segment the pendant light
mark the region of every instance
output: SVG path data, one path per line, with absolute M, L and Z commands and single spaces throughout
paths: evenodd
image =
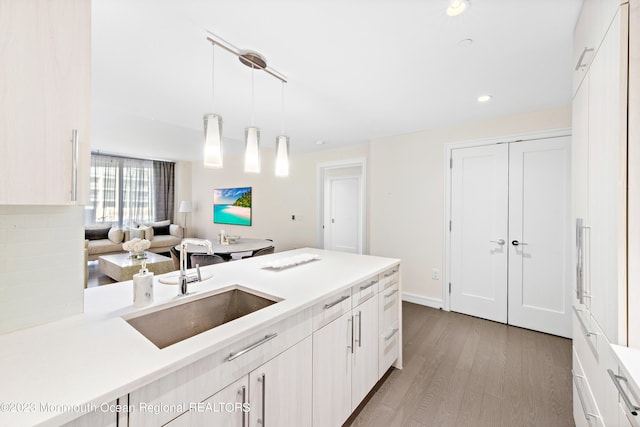
M 259 144 L 260 134 L 260 129 L 254 126 L 254 71 L 256 68 L 280 80 L 283 84 L 287 82 L 286 77 L 274 69 L 268 66 L 266 60 L 260 53 L 249 50 L 242 50 L 214 34 L 208 32 L 207 40 L 212 43 L 237 56 L 241 63 L 246 66 L 251 68 L 251 126 L 245 128 L 245 161 L 244 168 L 245 172 L 259 173 L 261 169 L 260 148 Z M 289 137 L 281 135 L 276 138 L 276 176 L 288 176 L 289 172 Z M 211 115 L 215 117 L 209 122 L 206 118 L 207 124 L 205 129 L 211 128 L 213 131 L 217 127 L 219 135 L 221 136 L 221 119 L 216 115 Z M 219 151 L 220 167 L 222 166 L 222 141 L 219 137 L 219 144 L 211 144 L 215 147 L 220 147 Z M 283 90 L 283 118 L 284 116 L 284 88 Z M 284 118 L 283 120 L 282 129 L 284 134 Z
M 254 72 L 255 68 L 252 64 L 251 69 L 251 126 L 246 128 L 245 129 L 245 158 L 244 171 L 250 173 L 260 173 L 260 159 L 259 144 L 260 130 L 254 126 Z
M 281 135 L 276 137 L 276 159 L 275 172 L 276 176 L 287 177 L 289 174 L 289 137 L 284 135 L 284 80 L 282 83 L 282 116 Z
M 222 168 L 223 166 L 222 124 L 222 118 L 216 114 L 211 113 L 204 115 L 204 130 L 205 134 L 204 155 L 204 166 L 211 168 Z M 212 103 L 213 105 L 214 93 L 214 57 L 215 45 L 212 45 Z

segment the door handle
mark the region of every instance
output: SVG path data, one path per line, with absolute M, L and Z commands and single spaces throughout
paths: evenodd
M 490 240 L 490 242 L 500 244 L 498 245 L 502 245 L 501 246 L 505 244 L 505 240 L 504 239 L 501 239 L 497 240 Z
M 511 242 L 513 246 L 526 245 L 528 245 L 528 243 L 522 242 L 517 241 L 519 240 L 514 240 Z

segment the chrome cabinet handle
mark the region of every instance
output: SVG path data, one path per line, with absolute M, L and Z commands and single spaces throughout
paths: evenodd
M 242 427 L 246 427 L 246 418 L 247 414 L 244 409 L 245 408 L 246 400 L 246 387 L 242 385 L 240 392 L 242 396 L 242 408 L 241 412 L 242 418 Z
M 331 303 L 325 304 L 323 308 L 326 310 L 340 303 L 349 298 L 349 295 L 346 295 L 339 298 L 339 299 Z
M 587 419 L 588 421 L 591 417 L 598 418 L 597 414 L 590 413 L 586 407 L 584 397 L 583 397 L 581 389 L 577 381 L 577 377 L 582 379 L 584 377 L 576 375 L 574 371 L 572 369 L 572 375 L 573 379 L 577 392 L 586 421 Z
M 528 245 L 528 243 L 517 241 L 519 240 L 514 240 L 511 242 L 513 246 L 526 245 Z
M 384 337 L 385 341 L 389 341 L 399 330 L 399 328 L 394 328 L 392 332 L 387 336 Z
M 361 312 L 360 310 L 356 316 L 358 317 L 358 338 L 357 343 L 358 341 L 358 346 L 360 347 L 362 346 L 361 334 L 362 328 L 361 321 L 362 315 L 361 317 Z
M 398 289 L 396 289 L 394 290 L 389 293 L 384 295 L 384 298 L 389 298 L 394 295 L 394 294 L 398 292 Z
M 580 314 L 583 310 L 578 309 L 574 306 L 572 307 L 578 318 L 580 323 L 581 329 L 582 329 L 584 334 L 588 337 L 592 336 L 596 336 L 599 334 L 588 330 Z
M 371 287 L 377 283 L 378 283 L 378 280 L 372 280 L 369 284 L 362 286 L 360 286 L 360 290 L 365 290 Z
M 78 155 L 78 133 L 77 129 L 73 129 L 72 132 L 71 142 L 72 146 L 72 164 L 71 187 L 71 201 L 78 201 L 78 162 L 79 164 Z
M 257 420 L 257 423 L 262 425 L 264 427 L 265 425 L 265 418 L 266 396 L 266 376 L 264 373 L 258 378 L 258 382 L 261 382 L 262 392 L 262 399 L 261 418 Z
M 582 64 L 585 54 L 594 50 L 593 48 L 584 47 L 583 51 L 579 58 L 576 66 L 575 71 L 577 71 L 586 67 L 586 64 Z
M 504 239 L 500 239 L 498 240 L 490 240 L 490 242 L 495 243 L 496 243 L 502 246 L 503 245 L 506 243 Z
M 606 369 L 613 382 L 629 411 L 632 415 L 637 416 L 640 409 L 640 407 L 634 405 L 631 402 L 628 395 L 622 387 L 620 383 L 621 380 L 627 382 L 627 378 L 616 374 L 610 369 Z
M 353 316 L 350 316 L 349 320 L 348 318 L 346 322 L 351 323 L 351 345 L 346 347 L 349 348 L 350 348 L 352 355 L 354 352 L 354 327 Z
M 390 272 L 385 274 L 384 275 L 385 278 L 389 277 L 394 274 L 399 270 L 395 269 Z
M 274 334 L 267 335 L 262 339 L 235 353 L 230 353 L 226 360 L 227 361 L 231 361 L 262 345 L 263 344 L 277 337 L 279 335 L 276 333 L 272 333 Z

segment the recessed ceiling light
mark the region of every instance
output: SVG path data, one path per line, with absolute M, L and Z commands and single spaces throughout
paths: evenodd
M 318 145 L 324 145 L 325 143 L 325 141 L 321 140 L 317 140 L 316 143 Z
M 470 5 L 469 4 L 468 0 L 451 0 L 450 3 L 449 7 L 447 8 L 446 12 L 448 16 L 457 16 L 461 14 L 468 9 Z
M 471 46 L 473 43 L 473 39 L 469 38 L 468 38 L 460 40 L 457 44 L 460 47 L 462 48 Z
M 492 98 L 492 96 L 490 95 L 482 95 L 477 98 L 477 100 L 478 102 L 483 103 L 490 101 Z

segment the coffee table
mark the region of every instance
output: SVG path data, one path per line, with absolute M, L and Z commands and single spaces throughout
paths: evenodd
M 131 280 L 134 274 L 138 273 L 141 267 L 141 260 L 137 259 L 132 259 L 127 252 L 122 254 L 105 255 L 99 257 L 99 271 L 117 281 L 122 281 Z M 174 264 L 171 258 L 151 252 L 146 252 L 146 268 L 150 271 L 159 274 L 170 272 L 174 270 Z

